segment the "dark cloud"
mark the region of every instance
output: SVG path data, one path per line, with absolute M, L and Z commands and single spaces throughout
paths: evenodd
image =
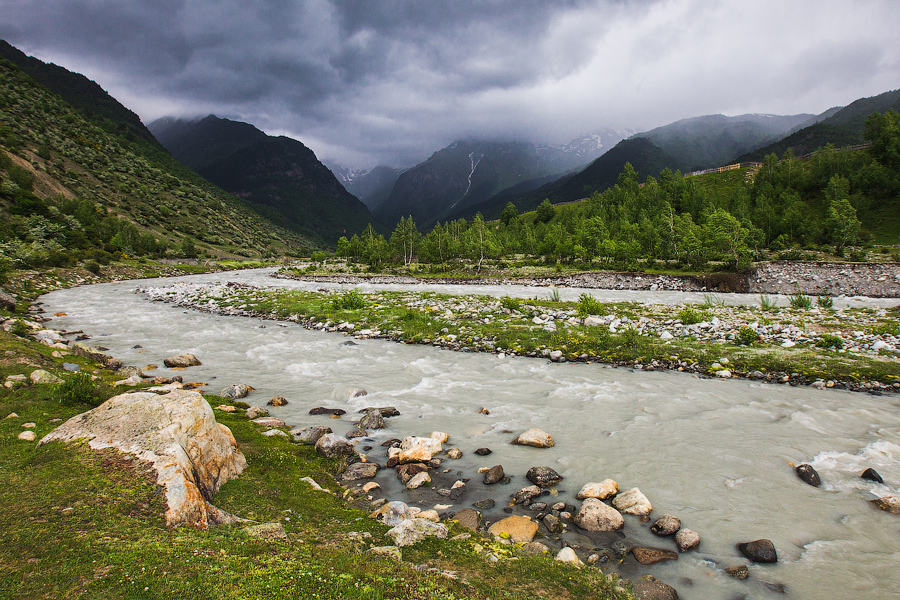
M 897 87 L 900 76 L 900 47 L 895 43 L 900 17 L 893 0 L 875 0 L 862 4 L 835 0 L 759 1 L 752 3 L 712 3 L 699 0 L 559 0 L 401 0 L 370 2 L 355 0 L 144 0 L 140 3 L 103 0 L 5 0 L 0 35 L 23 50 L 88 75 L 148 121 L 166 115 L 189 116 L 213 113 L 249 121 L 271 133 L 283 133 L 302 139 L 322 157 L 367 167 L 379 162 L 408 166 L 461 136 L 522 137 L 560 141 L 605 126 L 640 129 L 699 114 L 755 112 L 789 113 L 813 112 Z

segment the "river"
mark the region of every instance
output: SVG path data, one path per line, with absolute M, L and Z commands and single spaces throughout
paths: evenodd
M 81 287 L 53 292 L 40 298 L 47 314 L 67 313 L 48 324 L 56 329 L 82 330 L 128 365 L 162 365 L 163 358 L 182 352 L 195 353 L 204 364 L 179 373 L 190 381 L 207 381 L 212 392 L 241 381 L 257 388 L 246 401 L 261 405 L 274 395 L 286 396 L 290 404 L 270 411 L 291 425 L 329 425 L 339 434 L 351 429 L 349 415 L 340 420 L 306 414 L 314 406 L 342 407 L 351 413 L 368 406 L 395 406 L 400 412 L 375 439 L 427 434 L 438 429 L 451 435 L 446 447 L 459 447 L 465 456 L 451 465 L 472 478 L 472 496 L 463 498 L 454 510 L 469 506 L 482 486 L 475 468 L 501 464 L 513 481 L 499 493 L 508 495 L 529 484 L 523 475 L 531 466 L 548 465 L 564 476 L 559 499 L 577 505 L 574 495 L 584 483 L 612 477 L 624 489 L 639 487 L 654 504 L 653 515 L 672 514 L 703 537 L 699 550 L 679 555 L 679 560 L 629 570 L 630 557 L 622 568 L 625 576 L 653 575 L 675 587 L 682 599 L 739 598 L 900 598 L 900 517 L 872 509 L 867 500 L 900 492 L 900 397 L 762 384 L 744 380 L 711 380 L 680 373 L 643 372 L 576 363 L 554 364 L 546 360 L 457 352 L 377 340 L 359 340 L 350 345 L 344 335 L 307 330 L 297 324 L 217 316 L 149 301 L 133 291 L 140 285 L 165 285 L 177 281 L 236 281 L 261 285 L 314 288 L 331 286 L 270 279 L 268 269 Z M 746 562 L 735 549 L 735 542 L 771 538 L 780 556 L 777 565 L 751 565 L 749 580 L 730 579 L 721 569 Z M 563 300 L 588 291 L 600 299 L 671 302 L 703 301 L 701 294 L 560 289 Z M 445 286 L 445 292 L 547 297 L 547 288 Z M 546 450 L 508 444 L 515 434 L 535 426 L 553 435 L 557 446 Z M 675 548 L 671 540 L 652 536 L 648 524 L 626 516 L 627 539 L 652 546 Z M 823 478 L 819 489 L 800 482 L 790 464 L 811 463 Z M 857 477 L 867 466 L 878 470 L 887 484 L 881 485 Z M 898 302 L 852 299 L 851 303 L 875 306 L 894 305 Z M 367 389 L 368 396 L 346 399 L 351 388 Z M 756 298 L 722 295 L 727 302 L 752 302 Z M 490 447 L 494 453 L 484 458 L 472 453 L 477 447 Z M 491 521 L 504 516 L 499 507 L 484 514 Z

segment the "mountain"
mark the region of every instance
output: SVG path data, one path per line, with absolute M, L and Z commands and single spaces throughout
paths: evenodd
M 678 167 L 686 171 L 691 171 L 725 165 L 734 157 L 753 150 L 787 134 L 795 127 L 807 122 L 814 115 L 804 114 L 785 116 L 758 114 L 751 114 L 729 117 L 719 114 L 685 119 L 636 135 L 648 140 L 679 161 Z
M 373 212 L 390 194 L 393 187 L 403 170 L 385 166 L 378 166 L 370 170 L 356 170 L 337 165 L 328 165 L 331 170 L 346 190 L 361 200 Z
M 472 140 L 460 140 L 435 153 L 426 161 L 400 174 L 389 196 L 373 207 L 374 214 L 386 223 L 395 223 L 402 217 L 411 216 L 420 227 L 427 228 L 436 222 L 476 204 L 483 203 L 495 195 L 515 186 L 529 190 L 538 187 L 549 179 L 557 179 L 565 173 L 579 168 L 599 156 L 617 141 L 623 139 L 628 132 L 606 131 L 583 137 L 562 145 L 535 144 L 530 142 L 499 142 Z
M 155 140 L 151 143 L 126 128 L 100 124 L 63 98 L 80 95 L 65 89 L 68 81 L 81 91 L 97 94 L 98 104 L 114 102 L 98 85 L 84 85 L 84 77 L 73 73 L 55 78 L 62 95 L 52 92 L 8 59 L 0 59 L 0 237 L 6 244 L 4 254 L 18 265 L 64 264 L 92 248 L 104 252 L 122 251 L 130 255 L 166 255 L 168 250 L 198 246 L 212 254 L 254 256 L 290 252 L 313 245 L 310 240 L 278 227 L 249 209 L 244 202 L 209 183 L 171 157 Z M 134 114 L 123 107 L 109 109 L 121 115 Z
M 137 115 L 122 105 L 96 83 L 84 76 L 51 63 L 45 63 L 37 58 L 28 56 L 4 40 L 0 40 L 0 58 L 5 58 L 17 66 L 34 80 L 50 91 L 58 95 L 70 105 L 80 110 L 87 118 L 110 132 L 124 137 L 130 140 L 140 139 L 152 145 L 159 144 Z
M 860 144 L 864 141 L 863 136 L 866 119 L 874 112 L 884 113 L 891 109 L 900 112 L 900 90 L 894 90 L 872 97 L 859 99 L 845 107 L 836 110 L 832 108 L 829 116 L 801 129 L 778 141 L 748 153 L 738 156 L 735 162 L 761 161 L 766 155 L 774 153 L 780 157 L 790 148 L 797 157 L 808 154 L 829 143 L 837 147 Z
M 361 232 L 369 223 L 377 221 L 366 207 L 343 187 L 333 174 L 318 160 L 313 152 L 299 141 L 283 136 L 269 136 L 252 125 L 211 115 L 199 120 L 164 118 L 150 124 L 149 128 L 160 142 L 175 158 L 214 184 L 249 202 L 259 213 L 282 226 L 319 240 L 328 245 L 334 245 L 340 236 Z
M 486 202 L 473 205 L 463 211 L 451 214 L 449 218 L 470 218 L 480 211 L 488 219 L 497 219 L 508 201 L 513 203 L 520 213 L 536 209 L 546 198 L 555 204 L 574 201 L 585 198 L 614 186 L 626 163 L 630 163 L 642 181 L 648 176 L 656 176 L 665 168 L 676 168 L 678 161 L 644 138 L 633 137 L 621 141 L 613 148 L 595 160 L 580 172 L 559 178 L 525 194 L 515 194 L 505 193 L 496 195 Z

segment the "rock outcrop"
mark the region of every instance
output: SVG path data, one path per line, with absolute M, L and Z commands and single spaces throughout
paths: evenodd
M 237 478 L 247 464 L 229 428 L 216 422 L 212 409 L 199 392 L 177 390 L 164 395 L 142 392 L 115 396 L 96 408 L 71 418 L 41 440 L 40 444 L 56 441 L 69 442 L 85 438 L 92 449 L 114 448 L 148 462 L 157 473 L 157 483 L 165 488 L 167 505 L 166 520 L 169 527 L 188 526 L 206 529 L 210 523 L 219 522 L 220 511 L 208 503 L 224 482 Z

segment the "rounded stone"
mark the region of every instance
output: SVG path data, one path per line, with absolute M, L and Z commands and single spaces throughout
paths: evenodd
M 672 515 L 666 514 L 655 521 L 650 528 L 653 533 L 659 536 L 668 536 L 677 533 L 681 528 L 681 524 L 680 519 Z
M 607 499 L 618 493 L 619 489 L 618 483 L 611 479 L 606 479 L 600 482 L 593 482 L 585 484 L 577 494 L 575 499 L 582 500 L 589 498 L 597 498 L 603 500 Z
M 701 539 L 698 533 L 690 529 L 682 528 L 675 535 L 675 542 L 680 552 L 686 552 L 694 549 L 699 546 Z
M 526 474 L 527 479 L 539 487 L 550 487 L 562 481 L 563 477 L 550 467 L 544 466 L 540 466 L 536 467 L 532 467 Z
M 495 484 L 503 480 L 505 475 L 502 465 L 497 465 L 492 467 L 485 473 L 483 481 L 484 484 L 489 485 Z
M 574 518 L 574 522 L 583 529 L 590 532 L 615 531 L 624 527 L 624 520 L 621 514 L 615 509 L 595 498 L 587 498 L 577 512 Z
M 536 428 L 532 428 L 522 433 L 512 441 L 513 444 L 530 446 L 540 448 L 547 448 L 555 446 L 552 436 L 541 430 Z
M 801 464 L 796 467 L 796 472 L 799 478 L 806 483 L 817 488 L 821 485 L 820 477 L 816 470 L 811 466 L 807 464 Z
M 754 562 L 761 563 L 773 563 L 777 562 L 777 555 L 776 550 L 772 542 L 767 539 L 759 539 L 754 541 L 746 543 L 738 543 L 737 548 L 745 557 Z

